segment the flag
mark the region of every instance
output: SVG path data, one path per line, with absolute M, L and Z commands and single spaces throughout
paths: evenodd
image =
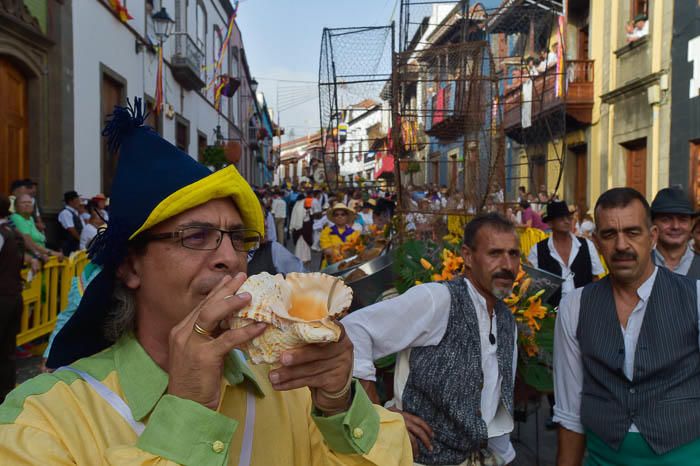
M 155 104 L 153 110 L 154 114 L 157 115 L 162 111 L 163 103 L 163 84 L 162 86 L 163 78 L 162 74 L 163 66 L 163 52 L 162 47 L 158 47 L 158 58 L 156 90 L 155 91 Z
M 125 23 L 129 20 L 134 19 L 129 13 L 125 6 L 122 4 L 121 0 L 109 0 L 109 4 L 112 9 L 118 16 L 120 20 Z
M 558 26 L 559 46 L 557 52 L 556 78 L 555 85 L 555 95 L 558 97 L 562 97 L 565 92 L 565 42 L 566 20 L 565 16 L 562 15 L 558 17 Z

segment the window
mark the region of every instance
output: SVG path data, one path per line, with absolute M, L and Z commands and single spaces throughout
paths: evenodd
M 153 0 L 146 0 L 145 5 L 145 36 L 148 42 L 153 46 L 159 44 L 154 32 L 155 30 L 152 18 L 152 16 L 155 12 L 154 7 Z
M 189 152 L 189 122 L 185 119 L 179 115 L 176 115 L 175 130 L 175 138 L 176 146 L 181 150 L 185 152 Z
M 204 5 L 201 1 L 198 0 L 196 10 L 196 39 L 197 45 L 204 54 L 206 63 L 206 38 L 207 22 L 206 11 Z
M 221 30 L 218 25 L 214 25 L 213 32 L 214 30 L 213 37 L 213 58 L 212 62 L 219 58 L 219 53 L 220 53 L 223 41 L 223 38 Z
M 203 163 L 204 153 L 207 147 L 207 136 L 203 133 L 200 131 L 198 131 L 197 139 L 197 143 L 198 151 L 197 158 L 200 163 Z
M 632 20 L 639 15 L 648 15 L 648 0 L 631 0 L 630 15 L 630 19 Z
M 115 105 L 124 105 L 125 97 L 126 81 L 116 73 L 101 65 L 102 70 L 101 85 L 101 101 L 103 121 L 113 112 Z M 119 154 L 115 152 L 111 152 L 108 147 L 106 142 L 106 138 L 102 138 L 101 159 L 101 170 L 102 192 L 108 195 L 111 193 L 111 187 L 113 179 L 115 175 Z

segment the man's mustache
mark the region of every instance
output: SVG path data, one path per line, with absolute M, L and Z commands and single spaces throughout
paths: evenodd
M 613 254 L 612 259 L 613 261 L 618 260 L 635 260 L 639 257 L 636 253 L 632 252 L 617 252 Z
M 507 270 L 504 269 L 497 272 L 492 275 L 492 278 L 496 279 L 497 278 L 502 279 L 506 279 L 514 281 L 516 277 L 515 276 L 511 271 Z

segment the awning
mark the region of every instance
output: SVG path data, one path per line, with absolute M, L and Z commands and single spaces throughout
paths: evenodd
M 376 162 L 374 176 L 375 179 L 382 177 L 386 178 L 394 175 L 394 157 L 387 152 L 378 152 Z

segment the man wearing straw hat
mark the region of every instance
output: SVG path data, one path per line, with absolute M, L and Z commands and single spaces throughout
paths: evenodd
M 327 216 L 332 225 L 326 227 L 322 230 L 319 242 L 324 255 L 322 268 L 327 264 L 336 262 L 342 245 L 355 240 L 359 236 L 360 232 L 352 228 L 355 216 L 355 212 L 342 203 L 336 203 L 327 212 Z
M 335 464 L 400 465 L 410 464 L 409 442 L 401 417 L 372 406 L 360 385 L 351 380 L 352 346 L 345 334 L 337 343 L 299 348 L 282 354 L 282 367 L 251 366 L 235 348 L 263 332 L 264 324 L 231 330 L 224 323 L 251 300 L 250 294 L 235 294 L 246 278 L 246 254 L 259 244 L 263 228 L 261 209 L 253 191 L 232 165 L 214 173 L 145 127 L 140 98 L 133 109 L 117 107 L 105 131 L 111 151 L 120 149 L 119 162 L 112 189 L 110 223 L 91 245 L 91 260 L 103 268 L 86 289 L 76 313 L 55 338 L 47 364 L 56 371 L 30 380 L 13 391 L 0 408 L 0 456 L 3 464 L 218 465 L 298 466 Z

